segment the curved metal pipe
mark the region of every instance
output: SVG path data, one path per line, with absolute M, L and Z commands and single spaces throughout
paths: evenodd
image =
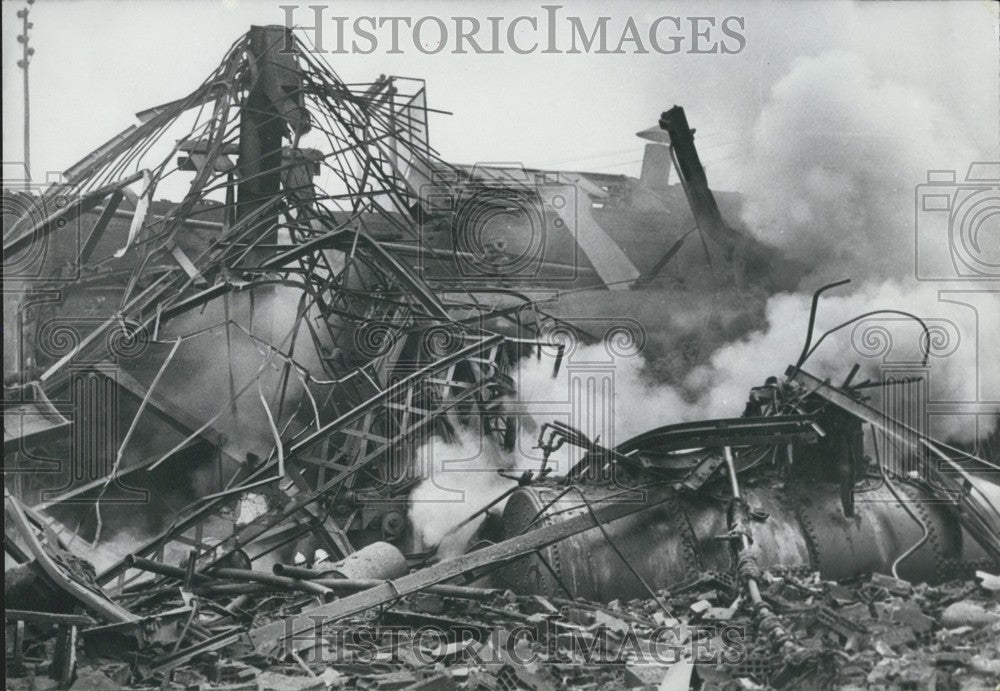
M 850 283 L 852 279 L 842 279 L 842 280 L 824 285 L 814 292 L 812 299 L 809 321 L 808 323 L 805 342 L 801 353 L 794 369 L 798 370 L 805 361 L 808 355 L 811 344 L 819 298 L 822 293 L 833 288 Z
M 895 559 L 891 566 L 891 573 L 893 577 L 899 579 L 898 568 L 899 564 L 918 550 L 926 543 L 930 535 L 929 527 L 906 503 L 890 480 L 881 461 L 878 447 L 877 432 L 875 426 L 871 425 L 873 447 L 877 466 L 883 482 L 887 488 L 913 520 L 919 525 L 922 531 L 922 537 L 913 545 Z

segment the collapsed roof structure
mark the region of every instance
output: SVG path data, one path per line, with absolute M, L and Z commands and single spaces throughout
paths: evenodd
M 44 507 L 109 489 L 111 481 L 142 469 L 153 470 L 199 441 L 212 444 L 227 472 L 217 495 L 138 553 L 150 557 L 244 491 L 282 494 L 282 510 L 241 528 L 230 543 L 209 548 L 198 537 L 181 540 L 207 564 L 286 519 L 309 522 L 331 549 L 350 551 L 347 541 L 319 504 L 355 487 L 363 469 L 388 467 L 392 448 L 422 432 L 440 432 L 471 407 L 487 407 L 502 391 L 511 356 L 502 338 L 483 329 L 479 318 L 464 323 L 452 315 L 463 309 L 475 318 L 475 302 L 447 305 L 376 239 L 410 232 L 417 195 L 402 169 L 430 168 L 434 155 L 399 133 L 418 130 L 425 116 L 420 92 L 403 96 L 385 80 L 354 92 L 319 62 L 306 71 L 280 48 L 286 32 L 267 27 L 250 33 L 233 45 L 217 70 L 187 97 L 140 114 L 140 121 L 65 173 L 67 182 L 43 197 L 34 209 L 54 213 L 5 244 L 6 256 L 15 256 L 30 243 L 50 242 L 43 272 L 64 262 L 76 264 L 80 273 L 62 288 L 60 307 L 37 302 L 33 283 L 19 306 L 18 369 L 27 410 L 33 412 L 76 386 L 90 387 L 82 398 L 113 388 L 130 393 L 130 401 L 92 414 L 116 415 L 127 432 L 104 474 L 63 494 L 47 490 Z M 136 463 L 131 432 L 142 425 L 165 422 L 170 433 Z M 181 202 L 157 216 L 153 195 L 176 177 L 193 177 Z M 194 111 L 194 121 L 162 160 L 148 161 L 154 144 Z M 86 237 L 78 248 L 64 240 L 70 220 L 86 218 Z M 262 424 L 269 428 L 270 450 L 251 461 Z M 310 488 L 296 482 L 290 501 L 277 486 L 298 475 L 309 476 Z M 298 146 L 308 134 L 325 139 L 324 151 Z M 127 234 L 108 232 L 119 213 L 127 219 Z M 128 186 L 140 180 L 143 188 L 127 210 Z M 172 386 L 170 373 L 184 370 L 190 378 Z M 221 397 L 207 401 L 201 394 L 217 386 Z M 239 368 L 262 352 L 252 372 Z M 211 193 L 223 191 L 225 204 L 212 203 Z M 313 183 L 321 173 L 330 188 Z M 250 445 L 237 440 L 255 434 Z M 97 210 L 96 222 L 84 215 Z
M 25 567 L 8 595 L 41 605 L 18 620 L 83 628 L 88 643 L 124 636 L 138 652 L 131 680 L 163 679 L 214 651 L 241 650 L 246 659 L 299 659 L 328 626 L 421 593 L 464 600 L 489 600 L 511 586 L 523 597 L 603 601 L 649 597 L 670 617 L 661 594 L 710 571 L 730 573 L 764 643 L 798 669 L 816 657 L 762 589 L 767 569 L 812 573 L 833 579 L 887 571 L 932 583 L 1000 561 L 1000 516 L 968 472 L 987 463 L 886 418 L 860 400 L 863 385 L 832 385 L 802 370 L 811 343 L 784 379 L 754 390 L 743 417 L 660 428 L 610 449 L 564 423 L 542 428 L 538 443 L 547 458 L 563 444 L 583 449 L 582 459 L 564 478 L 527 471 L 507 493 L 500 528 L 479 534 L 486 544 L 453 559 L 405 558 L 408 494 L 420 477 L 415 451 L 432 437 L 453 438 L 467 428 L 509 450 L 517 438 L 517 415 L 507 405 L 517 359 L 540 348 L 559 354 L 564 346 L 553 332 L 577 329 L 548 315 L 508 283 L 511 276 L 617 290 L 642 284 L 688 247 L 687 233 L 661 247 L 641 269 L 595 217 L 621 180 L 446 163 L 429 147 L 426 94 L 420 81 L 383 77 L 369 84 L 347 84 L 281 27 L 255 27 L 232 45 L 215 71 L 188 96 L 138 114 L 139 121 L 65 172 L 65 180 L 37 197 L 10 197 L 24 208 L 4 230 L 5 284 L 5 425 L 7 552 Z M 643 176 L 675 166 L 702 243 L 697 251 L 733 267 L 733 281 L 757 272 L 759 247 L 726 225 L 703 173 L 682 108 L 665 112 Z M 96 573 L 80 560 L 80 542 L 99 543 L 137 520 L 135 507 L 163 501 L 142 540 Z M 325 555 L 311 568 L 274 559 L 305 539 Z M 922 469 L 901 491 L 902 467 L 890 457 L 901 447 Z M 884 457 L 872 465 L 861 447 L 868 432 Z M 155 200 L 165 190 L 183 192 L 177 204 Z M 72 683 L 72 666 L 59 665 L 62 682 Z M 465 233 L 500 222 L 492 234 Z M 877 500 L 854 505 L 858 492 Z

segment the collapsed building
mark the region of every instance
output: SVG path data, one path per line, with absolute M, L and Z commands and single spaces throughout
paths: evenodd
M 561 636 L 588 635 L 595 621 L 677 628 L 676 598 L 689 590 L 716 592 L 715 622 L 743 611 L 750 626 L 746 646 L 782 664 L 734 667 L 731 676 L 787 685 L 819 669 L 835 680 L 829 651 L 810 644 L 773 592 L 776 578 L 842 580 L 888 573 L 886 593 L 995 571 L 1000 559 L 1000 516 L 978 473 L 996 466 L 887 416 L 863 400 L 872 382 L 853 382 L 857 367 L 839 384 L 808 374 L 812 324 L 800 361 L 751 391 L 742 416 L 665 426 L 612 446 L 558 419 L 534 429 L 543 464 L 512 475 L 512 486 L 466 520 L 482 519 L 459 555 L 442 555 L 416 537 L 408 513 L 410 493 L 425 475 L 418 451 L 434 438 L 451 439 L 469 431 L 498 448 L 514 451 L 521 429 L 515 370 L 522 357 L 546 351 L 559 368 L 567 333 L 586 342 L 594 334 L 547 313 L 525 288 L 636 290 L 670 272 L 694 288 L 712 281 L 788 283 L 797 270 L 727 224 L 700 162 L 683 109 L 675 107 L 650 131 L 641 179 L 447 163 L 429 146 L 427 95 L 421 82 L 393 77 L 349 85 L 283 28 L 255 27 L 232 45 L 215 71 L 188 96 L 137 114 L 138 122 L 64 172 L 66 179 L 37 195 L 6 194 L 4 231 L 5 345 L 4 419 L 7 600 L 14 668 L 23 673 L 31 636 L 51 646 L 50 672 L 66 687 L 74 683 L 77 630 L 90 659 L 124 659 L 117 683 L 177 685 L 201 663 L 219 671 L 220 659 L 291 664 L 302 683 L 340 685 L 364 681 L 355 666 L 328 677 L 321 649 L 340 625 L 372 613 L 391 622 L 394 606 L 425 596 L 463 604 L 454 619 L 440 608 L 394 615 L 469 633 L 494 616 L 507 627 L 562 621 Z M 541 689 L 554 682 L 507 657 L 490 677 L 441 676 L 440 669 L 410 669 L 392 683 Z M 860 632 L 829 606 L 817 621 L 845 638 Z M 442 660 L 453 662 L 471 644 L 445 635 Z M 720 662 L 719 649 L 695 663 L 704 684 Z M 549 459 L 570 447 L 579 451 L 564 475 Z M 648 600 L 653 604 L 628 613 L 607 604 Z M 128 552 L 98 559 L 117 540 Z M 232 661 L 229 682 L 248 680 Z M 664 233 L 663 207 L 677 210 Z M 666 184 L 674 169 L 682 185 Z

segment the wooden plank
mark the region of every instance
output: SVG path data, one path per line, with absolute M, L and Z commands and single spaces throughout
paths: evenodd
M 498 564 L 529 554 L 577 534 L 663 503 L 674 497 L 674 491 L 665 487 L 655 496 L 650 496 L 647 501 L 617 501 L 595 508 L 593 514 L 587 512 L 483 548 L 460 557 L 439 563 L 408 575 L 327 604 L 303 610 L 299 615 L 270 623 L 253 629 L 248 634 L 256 652 L 267 655 L 301 650 L 315 643 L 315 639 L 305 636 L 323 625 L 357 614 L 464 574 L 479 568 Z

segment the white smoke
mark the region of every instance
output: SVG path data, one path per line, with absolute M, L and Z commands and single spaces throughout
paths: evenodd
M 809 316 L 811 295 L 784 293 L 769 298 L 761 327 L 713 351 L 706 363 L 687 372 L 676 387 L 658 382 L 650 376 L 643 357 L 618 357 L 603 344 L 575 347 L 556 378 L 552 377 L 554 357 L 526 358 L 520 362 L 517 379 L 522 410 L 530 413 L 534 404 L 545 403 L 546 414 L 535 421 L 566 419 L 593 438 L 599 435 L 606 444 L 620 443 L 637 434 L 656 427 L 692 420 L 741 416 L 750 387 L 762 384 L 768 376 L 782 377 L 789 365 L 795 364 L 802 349 Z M 960 402 L 971 401 L 986 390 L 1000 391 L 1000 359 L 984 357 L 981 339 L 992 336 L 976 332 L 1000 325 L 1000 297 L 980 295 L 975 305 L 939 301 L 937 287 L 924 285 L 914 288 L 895 281 L 865 284 L 846 296 L 833 292 L 821 299 L 813 340 L 814 345 L 826 331 L 866 312 L 885 308 L 912 313 L 924 320 L 930 330 L 930 350 L 926 369 L 921 365 L 928 340 L 918 322 L 898 313 L 874 315 L 833 333 L 821 343 L 802 368 L 814 375 L 840 384 L 855 362 L 862 366 L 853 383 L 869 379 L 875 382 L 901 376 L 922 378 L 922 382 L 907 387 L 926 387 L 925 402 L 958 409 L 952 413 L 931 416 L 929 433 L 962 442 L 984 436 L 994 429 L 1000 404 L 987 405 L 978 415 L 962 412 Z M 594 377 L 595 362 L 605 362 L 597 371 L 614 373 L 611 390 L 583 386 L 584 395 L 575 398 L 569 394 L 572 379 Z M 880 406 L 875 389 L 873 405 Z
M 750 155 L 740 176 L 746 199 L 742 221 L 761 240 L 814 267 L 814 277 L 864 279 L 913 277 L 914 213 L 915 186 L 926 181 L 927 169 L 965 169 L 979 154 L 957 118 L 942 105 L 941 99 L 899 82 L 882 78 L 860 55 L 838 50 L 794 61 L 789 74 L 775 84 L 754 128 Z
M 1000 358 L 990 357 L 988 345 L 1000 330 L 1000 301 L 995 293 L 964 299 L 939 295 L 939 286 L 914 280 L 915 186 L 926 181 L 928 169 L 964 168 L 978 153 L 956 118 L 937 99 L 908 85 L 881 77 L 860 55 L 838 50 L 795 61 L 787 75 L 776 83 L 755 127 L 741 187 L 745 197 L 742 222 L 756 238 L 812 268 L 798 292 L 771 295 L 758 322 L 737 339 L 707 344 L 698 364 L 668 374 L 669 384 L 658 382 L 642 357 L 620 357 L 603 344 L 575 349 L 555 380 L 550 359 L 522 361 L 519 372 L 520 393 L 528 410 L 533 402 L 567 401 L 565 414 L 592 437 L 598 434 L 618 442 L 656 426 L 699 419 L 741 415 L 750 387 L 761 384 L 769 376 L 782 376 L 787 366 L 796 362 L 806 334 L 812 290 L 828 281 L 850 277 L 854 282 L 822 298 L 814 336 L 868 311 L 886 309 L 912 313 L 925 320 L 931 330 L 928 368 L 919 367 L 927 340 L 917 322 L 900 314 L 877 314 L 830 336 L 805 365 L 805 370 L 840 383 L 856 361 L 862 368 L 855 381 L 900 376 L 922 376 L 927 388 L 925 400 L 942 404 L 1000 399 Z M 996 406 L 985 405 L 987 415 L 934 415 L 932 433 L 964 440 L 987 434 L 996 424 Z M 576 362 L 581 372 L 601 362 L 613 372 L 613 394 L 593 387 L 584 401 L 571 401 L 568 391 Z M 671 300 L 685 300 L 681 295 L 667 295 L 661 324 L 642 321 L 648 333 L 676 332 L 684 306 L 671 310 Z M 658 363 L 684 360 L 658 353 Z M 665 341 L 668 351 L 677 341 Z
M 920 325 L 900 314 L 878 314 L 834 333 L 820 345 L 803 368 L 817 376 L 840 383 L 855 362 L 862 366 L 856 380 L 881 381 L 894 375 L 923 377 L 927 387 L 927 402 L 944 404 L 975 399 L 979 383 L 1000 381 L 1000 362 L 983 357 L 980 339 L 991 335 L 978 332 L 983 321 L 968 305 L 940 302 L 937 287 L 924 285 L 916 287 L 892 281 L 866 284 L 847 296 L 831 294 L 821 299 L 813 343 L 826 331 L 864 313 L 883 308 L 909 312 L 925 320 L 930 330 L 930 351 L 926 369 L 920 366 L 928 342 Z M 761 383 L 768 375 L 782 376 L 787 365 L 795 363 L 801 350 L 809 315 L 810 296 L 803 294 L 782 294 L 769 299 L 764 327 L 737 342 L 726 344 L 713 353 L 710 363 L 691 372 L 684 383 L 689 392 L 696 392 L 699 415 L 712 416 L 739 414 L 749 386 Z M 937 416 L 935 434 L 966 440 L 992 430 L 995 420 L 976 430 L 975 417 L 959 414 Z M 978 308 L 1000 315 L 1000 302 L 995 295 L 979 301 Z
M 697 364 L 669 373 L 669 384 L 653 374 L 661 362 L 684 362 L 669 352 L 683 326 L 684 304 L 671 311 L 671 300 L 686 301 L 682 294 L 668 294 L 657 315 L 628 313 L 621 316 L 639 320 L 668 352 L 657 354 L 657 367 L 649 367 L 642 355 L 622 356 L 607 344 L 573 345 L 555 378 L 552 352 L 520 361 L 516 375 L 518 412 L 534 419 L 535 426 L 558 418 L 611 446 L 655 427 L 693 420 L 742 415 L 749 390 L 797 362 L 806 334 L 813 289 L 829 281 L 850 277 L 854 282 L 822 297 L 812 343 L 827 330 L 873 309 L 913 313 L 925 321 L 931 331 L 929 340 L 915 321 L 899 313 L 874 315 L 834 333 L 819 346 L 803 369 L 840 384 L 856 362 L 862 367 L 854 381 L 881 381 L 893 377 L 922 377 L 922 402 L 953 411 L 930 416 L 928 433 L 951 440 L 968 441 L 990 434 L 1000 418 L 1000 404 L 980 405 L 978 415 L 962 412 L 964 402 L 1000 400 L 1000 361 L 988 348 L 1000 331 L 1000 298 L 997 293 L 942 297 L 939 286 L 914 280 L 915 186 L 926 181 L 928 169 L 963 169 L 972 161 L 985 159 L 940 99 L 882 76 L 859 55 L 837 50 L 796 61 L 787 76 L 776 83 L 755 127 L 741 187 L 746 199 L 742 221 L 754 237 L 812 268 L 797 292 L 771 295 L 759 320 L 735 340 L 729 332 L 707 345 Z M 503 489 L 484 482 L 482 471 L 496 467 L 496 457 L 479 454 L 479 444 L 465 440 L 441 450 L 447 457 L 464 458 L 482 470 L 449 478 L 450 486 L 466 490 L 467 502 L 413 504 L 411 516 L 419 533 L 433 545 L 452 527 Z M 525 431 L 516 457 L 537 468 L 534 436 Z M 447 492 L 426 480 L 413 496 L 438 500 Z M 553 460 L 560 474 L 580 455 L 564 448 Z M 878 389 L 872 389 L 872 405 L 879 407 Z M 930 351 L 926 369 L 921 364 L 929 341 Z
M 418 543 L 428 547 L 437 546 L 437 556 L 445 559 L 461 554 L 467 542 L 484 519 L 481 515 L 458 530 L 458 525 L 501 495 L 516 483 L 498 474 L 496 470 L 512 470 L 519 464 L 515 455 L 506 453 L 487 435 L 463 428 L 453 442 L 447 442 L 438 437 L 433 438 L 416 452 L 415 463 L 422 473 L 423 479 L 410 495 L 410 517 Z M 501 510 L 504 503 L 499 503 L 494 510 Z

